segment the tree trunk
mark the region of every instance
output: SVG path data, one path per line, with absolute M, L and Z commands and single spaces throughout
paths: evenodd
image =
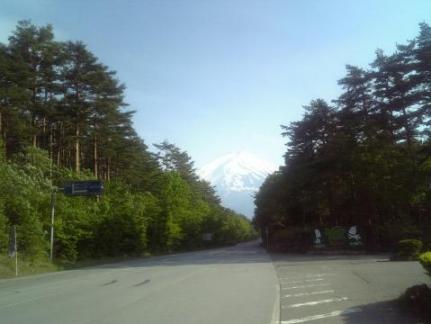
M 6 157 L 6 148 L 5 139 L 3 136 L 2 119 L 2 114 L 0 110 L 0 152 L 1 156 L 0 157 L 0 161 L 4 160 Z
M 408 149 L 410 149 L 412 144 L 412 133 L 408 124 L 408 120 L 406 108 L 404 106 L 403 108 L 403 117 L 405 118 L 404 127 L 406 134 L 406 140 Z
M 109 181 L 110 181 L 110 158 L 108 158 L 107 163 L 107 176 L 106 180 Z
M 51 125 L 50 129 L 49 138 L 48 150 L 50 159 L 53 161 L 54 159 L 53 142 L 53 128 Z
M 98 152 L 97 139 L 95 135 L 94 140 L 94 150 L 93 154 L 94 164 L 94 174 L 97 179 L 98 177 Z
M 60 167 L 61 165 L 61 154 L 63 147 L 63 142 L 62 123 L 60 122 L 57 123 L 56 132 L 56 139 L 57 147 L 56 145 L 57 151 L 57 158 L 56 156 L 57 162 L 57 166 Z
M 35 149 L 37 145 L 37 135 L 36 131 L 37 127 L 36 119 L 34 116 L 32 119 L 32 123 L 34 128 L 34 132 L 35 132 L 32 136 L 32 145 Z
M 43 120 L 43 134 L 44 140 L 43 138 L 44 143 L 42 144 L 46 144 L 46 134 L 48 122 L 47 121 L 46 115 L 44 115 Z M 48 93 L 45 88 L 45 94 L 44 92 L 45 97 L 44 101 L 44 105 L 47 105 L 48 101 Z
M 32 123 L 34 128 L 34 132 L 35 132 L 32 137 L 32 144 L 35 149 L 37 145 L 37 121 L 35 112 L 34 112 L 36 108 L 37 95 L 37 91 L 36 86 L 33 86 L 32 91 L 32 112 L 33 110 L 32 117 Z M 36 70 L 36 66 L 33 66 L 34 70 L 35 72 Z M 35 85 L 35 80 L 34 83 Z
M 80 174 L 80 132 L 79 123 L 76 124 L 75 135 L 75 169 L 76 173 Z
M 62 149 L 58 148 L 57 153 L 57 167 L 60 167 L 61 165 L 61 150 Z
M 45 149 L 47 144 L 48 141 L 49 143 L 49 139 L 47 139 L 47 120 L 45 116 L 42 119 L 42 135 L 40 139 L 39 140 L 40 144 L 39 142 L 40 147 Z M 49 148 L 48 149 L 49 151 Z

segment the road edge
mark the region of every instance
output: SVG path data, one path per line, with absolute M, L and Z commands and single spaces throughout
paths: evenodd
M 271 324 L 280 324 L 280 286 L 277 282 L 276 287 L 276 296 L 273 308 L 272 318 L 271 320 Z

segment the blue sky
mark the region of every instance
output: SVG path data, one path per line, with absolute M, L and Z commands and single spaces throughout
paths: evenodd
M 286 142 L 280 135 L 280 124 L 287 124 L 301 117 L 303 105 L 318 97 L 330 100 L 336 98 L 340 91 L 336 81 L 343 76 L 345 63 L 365 67 L 372 61 L 377 47 L 391 53 L 396 45 L 416 36 L 420 21 L 431 22 L 431 1 L 343 0 L 259 0 L 143 0 L 139 1 L 101 0 L 76 0 L 72 1 L 50 0 L 1 0 L 0 13 L 0 41 L 5 42 L 19 19 L 31 19 L 36 25 L 53 24 L 58 40 L 83 40 L 100 60 L 118 72 L 118 77 L 127 85 L 126 100 L 136 112 L 134 119 L 135 128 L 149 145 L 166 139 L 187 150 L 199 166 L 221 155 L 232 151 L 247 150 L 274 164 L 281 164 Z

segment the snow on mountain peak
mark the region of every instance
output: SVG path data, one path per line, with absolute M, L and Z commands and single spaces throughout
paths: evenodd
M 225 206 L 250 216 L 253 209 L 253 194 L 257 191 L 267 175 L 275 171 L 276 167 L 248 152 L 243 151 L 239 151 L 224 155 L 203 166 L 198 172 L 200 177 L 208 181 L 215 186 L 217 192 Z
M 252 154 L 244 151 L 239 151 L 222 156 L 216 159 L 204 166 L 199 170 L 199 176 L 217 186 L 223 185 L 223 189 L 229 189 L 232 191 L 239 191 L 256 190 L 260 187 L 254 185 L 256 181 L 249 181 L 254 179 L 257 180 L 266 178 L 267 175 L 275 171 L 275 167 Z

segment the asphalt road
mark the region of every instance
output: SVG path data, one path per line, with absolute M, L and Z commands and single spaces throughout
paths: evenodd
M 322 323 L 375 324 L 420 323 L 420 321 L 401 311 L 395 300 L 410 286 L 421 283 L 429 283 L 429 279 L 418 262 L 390 262 L 386 257 L 366 256 L 310 256 L 272 255 L 280 284 L 280 314 L 281 324 L 307 323 L 318 324 Z
M 274 318 L 278 320 L 278 284 L 274 268 L 269 256 L 254 242 L 227 248 L 157 257 L 76 270 L 60 272 L 30 277 L 0 281 L 0 323 L 4 324 L 99 323 L 197 324 L 270 324 Z
M 420 323 L 416 319 L 401 311 L 393 301 L 407 288 L 418 283 L 429 283 L 429 279 L 417 262 L 389 262 L 386 257 L 364 256 L 329 256 L 269 255 L 254 242 L 226 248 L 142 259 L 77 270 L 60 272 L 18 279 L 0 280 L 0 324 L 92 323 L 205 324 L 276 324 L 280 318 L 280 324 L 309 323 L 320 323 L 375 324 Z

